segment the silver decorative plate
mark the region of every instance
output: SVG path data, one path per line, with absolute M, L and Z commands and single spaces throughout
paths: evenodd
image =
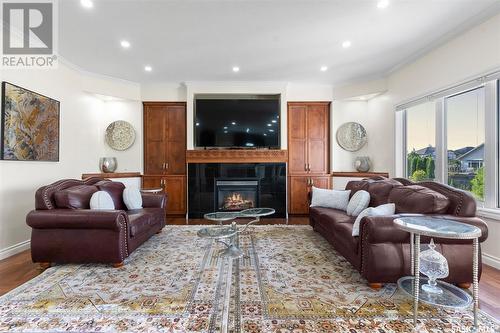
M 367 136 L 365 128 L 361 124 L 353 122 L 348 122 L 341 125 L 338 129 L 336 133 L 336 138 L 338 143 L 344 150 L 351 151 L 357 151 L 361 149 L 365 145 L 367 141 Z
M 113 122 L 107 127 L 105 136 L 106 142 L 112 149 L 121 151 L 125 150 L 129 148 L 133 145 L 136 136 L 135 131 L 131 124 L 127 122 L 122 120 L 117 121 Z

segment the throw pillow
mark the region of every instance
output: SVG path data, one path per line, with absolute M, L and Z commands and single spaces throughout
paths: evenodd
M 359 236 L 360 228 L 360 223 L 363 218 L 367 216 L 382 216 L 391 215 L 395 214 L 395 204 L 391 203 L 387 204 L 385 204 L 375 207 L 371 207 L 367 208 L 360 213 L 357 217 L 353 225 L 352 234 L 352 236 Z
M 312 197 L 310 207 L 321 207 L 337 209 L 341 210 L 346 211 L 349 200 L 350 190 L 332 190 L 317 188 L 313 186 L 312 189 Z
M 363 190 L 359 190 L 353 195 L 349 201 L 346 211 L 348 215 L 353 216 L 357 216 L 364 210 L 369 206 L 370 200 L 370 195 L 367 191 Z
M 128 210 L 139 209 L 143 208 L 142 207 L 142 196 L 139 190 L 135 188 L 125 188 L 123 191 L 123 200 Z
M 114 210 L 115 208 L 112 198 L 109 193 L 108 193 L 104 191 L 96 191 L 92 196 L 90 200 L 90 209 L 95 210 Z

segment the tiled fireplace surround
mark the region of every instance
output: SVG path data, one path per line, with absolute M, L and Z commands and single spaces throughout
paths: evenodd
M 286 163 L 188 163 L 188 218 L 202 218 L 205 213 L 216 211 L 223 210 L 222 199 L 216 201 L 217 197 L 217 182 L 221 190 L 220 195 L 230 193 L 230 187 L 234 185 L 236 190 L 240 186 L 248 192 L 248 197 L 255 201 L 255 206 L 275 208 L 276 213 L 270 217 L 282 218 L 286 216 Z M 256 190 L 257 194 L 256 198 L 252 197 L 251 190 Z M 253 188 L 251 184 L 255 185 Z

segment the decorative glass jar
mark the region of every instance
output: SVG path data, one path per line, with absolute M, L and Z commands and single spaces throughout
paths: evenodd
M 449 270 L 447 261 L 445 257 L 441 254 L 435 250 L 435 244 L 432 238 L 429 245 L 429 249 L 423 251 L 419 254 L 420 258 L 420 272 L 428 277 L 428 283 L 421 286 L 423 290 L 429 293 L 440 294 L 444 291 L 437 285 L 436 279 L 441 279 L 447 277 L 449 274 Z

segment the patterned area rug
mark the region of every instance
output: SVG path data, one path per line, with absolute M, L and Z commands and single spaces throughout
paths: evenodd
M 378 291 L 368 288 L 364 280 L 322 237 L 307 226 L 255 226 L 239 237 L 239 243 L 246 256 L 230 265 L 218 255 L 222 248 L 220 244 L 196 237 L 198 226 L 184 227 L 168 226 L 163 233 L 153 237 L 131 255 L 124 267 L 116 269 L 106 265 L 65 265 L 51 268 L 36 278 L 0 298 L 0 331 L 103 332 L 347 332 L 469 332 L 472 325 L 472 311 L 457 311 L 420 305 L 420 323 L 415 331 L 412 319 L 412 302 L 391 283 Z M 500 332 L 500 323 L 480 312 L 481 332 Z

